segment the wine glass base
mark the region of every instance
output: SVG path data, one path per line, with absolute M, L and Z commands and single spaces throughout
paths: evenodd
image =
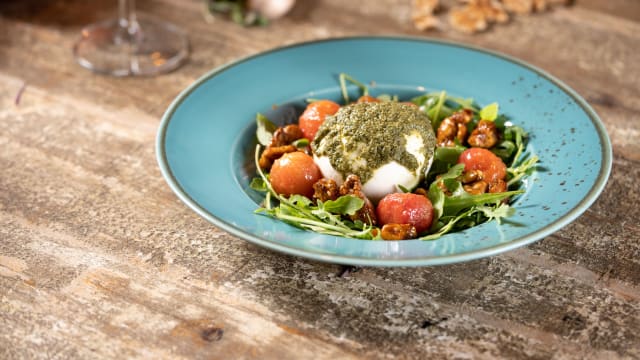
M 95 72 L 116 76 L 134 76 L 154 75 L 171 71 L 181 65 L 188 55 L 188 42 L 186 34 L 179 28 L 169 23 L 146 17 L 137 17 L 138 30 L 131 35 L 131 31 L 121 25 L 117 19 L 109 20 L 88 26 L 82 30 L 82 37 L 75 45 L 73 51 L 76 61 L 82 66 Z

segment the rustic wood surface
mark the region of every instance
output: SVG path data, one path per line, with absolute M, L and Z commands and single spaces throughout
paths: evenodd
M 112 16 L 116 1 L 28 1 L 0 2 L 0 359 L 40 358 L 197 358 L 533 358 L 537 359 L 640 358 L 640 64 L 640 2 L 633 0 L 577 0 L 574 6 L 514 20 L 475 36 L 449 31 L 421 33 L 411 27 L 409 0 L 361 1 L 330 0 L 301 2 L 289 16 L 263 28 L 245 29 L 223 19 L 207 22 L 201 0 L 138 0 L 138 9 L 176 23 L 188 31 L 193 50 L 187 64 L 171 74 L 150 78 L 115 78 L 95 75 L 79 67 L 71 58 L 71 48 L 83 25 Z M 164 182 L 155 161 L 154 140 L 161 114 L 177 94 L 206 71 L 237 58 L 283 45 L 307 40 L 358 34 L 404 34 L 452 39 L 504 52 L 547 70 L 582 94 L 603 119 L 613 144 L 613 171 L 603 194 L 585 214 L 565 228 L 532 245 L 494 257 L 448 266 L 420 268 L 354 268 L 314 262 L 264 250 L 215 228 L 183 205 Z

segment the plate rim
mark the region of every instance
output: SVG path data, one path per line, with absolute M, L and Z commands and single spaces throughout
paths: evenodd
M 335 37 L 299 42 L 274 48 L 245 56 L 212 69 L 198 78 L 176 96 L 162 116 L 156 136 L 155 149 L 157 161 L 162 174 L 171 189 L 181 201 L 203 218 L 222 230 L 242 239 L 266 248 L 283 253 L 323 262 L 362 266 L 378 266 L 382 267 L 403 266 L 411 267 L 449 264 L 469 261 L 495 255 L 527 245 L 540 240 L 573 222 L 591 206 L 603 191 L 610 176 L 613 161 L 611 142 L 603 122 L 587 101 L 568 85 L 546 71 L 525 61 L 504 53 L 457 41 L 415 36 L 378 35 L 374 36 L 355 36 Z M 470 50 L 499 58 L 525 68 L 546 79 L 570 96 L 576 104 L 580 106 L 591 121 L 595 128 L 602 147 L 602 162 L 593 185 L 582 199 L 571 209 L 546 226 L 506 243 L 468 252 L 439 256 L 404 259 L 388 259 L 357 257 L 337 254 L 315 253 L 261 238 L 224 221 L 200 206 L 180 185 L 170 168 L 164 146 L 168 127 L 175 111 L 188 96 L 203 83 L 223 71 L 253 59 L 288 49 L 329 42 L 348 41 L 355 40 L 391 40 L 438 44 Z

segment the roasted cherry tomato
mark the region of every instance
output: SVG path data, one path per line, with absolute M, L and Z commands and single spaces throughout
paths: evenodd
M 270 172 L 270 179 L 272 187 L 277 193 L 285 196 L 289 196 L 293 194 L 299 194 L 311 198 L 313 194 L 313 184 L 319 180 L 322 176 L 320 170 L 314 162 L 312 157 L 300 151 L 286 153 L 274 162 Z
M 357 103 L 366 103 L 377 102 L 381 102 L 381 100 L 369 95 L 364 95 L 359 98 L 358 97 Z
M 310 103 L 299 118 L 299 126 L 303 133 L 305 138 L 310 141 L 313 140 L 318 129 L 328 115 L 334 115 L 339 109 L 341 105 L 329 100 L 321 100 Z
M 459 164 L 464 164 L 465 168 L 465 171 L 480 170 L 483 174 L 482 178 L 489 183 L 495 183 L 506 178 L 506 166 L 500 158 L 489 150 L 482 148 L 471 148 L 466 150 L 459 156 L 458 161 Z
M 429 199 L 425 196 L 412 193 L 393 193 L 385 196 L 378 204 L 376 209 L 379 225 L 392 224 L 408 224 L 413 225 L 416 229 L 418 234 L 422 233 L 429 229 L 432 223 L 434 213 L 432 204 Z

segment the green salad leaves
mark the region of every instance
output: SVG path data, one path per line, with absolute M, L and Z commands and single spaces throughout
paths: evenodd
M 507 165 L 507 192 L 472 194 L 466 191 L 461 180 L 465 166 L 458 163 L 458 158 L 468 147 L 457 142 L 454 146 L 436 148 L 431 168 L 420 186 L 425 189 L 434 211 L 434 220 L 427 234 L 422 234 L 421 240 L 434 240 L 448 233 L 472 227 L 488 221 L 495 221 L 499 224 L 504 219 L 514 214 L 516 210 L 509 206 L 509 202 L 524 192 L 522 179 L 534 171 L 538 162 L 538 157 L 527 152 L 526 142 L 529 136 L 523 129 L 512 124 L 508 117 L 500 112 L 499 104 L 495 102 L 483 107 L 477 106 L 473 100 L 450 96 L 445 91 L 425 93 L 409 100 L 425 112 L 435 130 L 445 118 L 462 109 L 469 109 L 474 116 L 466 126 L 471 133 L 481 119 L 493 122 L 501 135 L 499 143 L 490 149 Z M 270 216 L 300 228 L 324 234 L 371 240 L 380 240 L 380 229 L 358 220 L 353 221 L 348 217 L 363 207 L 365 201 L 353 195 L 344 195 L 335 200 L 324 201 L 313 201 L 301 195 L 281 196 L 274 191 L 270 183 L 268 174 L 261 170 L 258 161 L 262 148 L 269 143 L 276 126 L 263 115 L 259 113 L 256 118 L 258 144 L 255 151 L 255 161 L 258 175 L 251 183 L 251 188 L 265 194 L 265 200 L 256 213 Z M 350 103 L 347 83 L 354 85 L 365 95 L 369 95 L 369 87 L 345 74 L 340 74 L 339 81 L 345 105 Z M 376 99 L 383 101 L 398 101 L 397 95 L 379 94 Z M 300 148 L 308 147 L 308 141 L 303 139 L 294 145 Z M 407 192 L 414 189 L 402 189 Z

